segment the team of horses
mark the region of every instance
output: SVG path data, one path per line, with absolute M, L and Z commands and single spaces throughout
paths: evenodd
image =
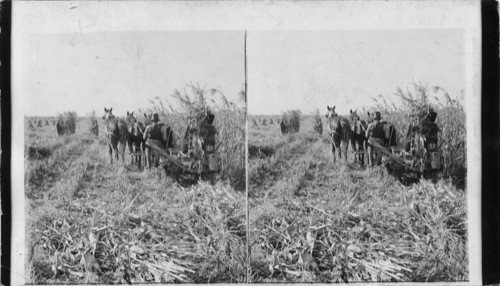
M 140 167 L 143 162 L 151 167 L 153 160 L 157 166 L 158 159 L 154 154 L 146 145 L 146 141 L 144 135 L 146 129 L 152 122 L 152 116 L 144 114 L 142 121 L 137 120 L 133 112 L 127 111 L 127 115 L 126 119 L 120 119 L 114 116 L 111 109 L 104 108 L 105 132 L 109 147 L 110 161 L 113 164 L 113 151 L 116 161 L 120 156 L 124 163 L 125 146 L 128 145 L 128 149 L 132 157 L 132 163 L 136 164 Z M 354 153 L 354 162 L 358 162 L 364 165 L 365 159 L 365 154 L 369 152 L 370 145 L 366 136 L 366 132 L 369 124 L 374 120 L 368 111 L 366 120 L 362 119 L 357 113 L 357 111 L 350 111 L 349 117 L 340 116 L 335 111 L 335 106 L 331 107 L 327 105 L 327 116 L 334 163 L 337 156 L 341 159 L 347 160 L 349 142 Z M 159 145 L 163 149 L 174 147 L 174 137 L 172 129 L 164 123 L 156 123 L 150 134 L 149 138 Z M 386 121 L 380 121 L 384 130 L 383 146 L 387 147 L 396 145 L 396 130 L 393 124 Z M 370 164 L 373 159 L 366 155 L 368 159 L 367 163 Z M 144 158 L 142 154 L 147 154 Z
M 119 156 L 124 163 L 125 161 L 125 146 L 128 145 L 128 149 L 132 157 L 132 163 L 137 164 L 140 168 L 143 163 L 151 167 L 154 160 L 158 162 L 157 155 L 146 146 L 146 142 L 144 135 L 146 129 L 152 122 L 152 116 L 144 114 L 142 121 L 137 120 L 133 112 L 127 111 L 127 115 L 126 119 L 117 118 L 112 112 L 112 108 L 108 109 L 104 108 L 105 132 L 109 147 L 110 161 L 113 164 L 113 152 L 116 160 L 119 161 Z M 163 149 L 174 147 L 174 138 L 172 129 L 164 123 L 157 123 L 150 133 L 150 139 L 154 140 Z
M 354 162 L 358 162 L 363 166 L 365 163 L 365 154 L 373 152 L 366 136 L 366 132 L 369 124 L 373 122 L 372 114 L 368 111 L 366 120 L 362 119 L 357 113 L 357 111 L 350 110 L 349 118 L 338 115 L 335 111 L 335 106 L 331 107 L 327 105 L 327 112 L 326 116 L 328 120 L 328 125 L 330 132 L 330 136 L 334 161 L 335 163 L 337 155 L 342 160 L 342 154 L 347 162 L 349 141 L 351 143 L 351 147 L 355 154 L 354 157 Z M 396 130 L 393 124 L 386 121 L 379 121 L 384 131 L 383 146 L 386 147 L 397 145 Z M 373 156 L 366 156 L 367 160 L 367 164 L 372 164 Z

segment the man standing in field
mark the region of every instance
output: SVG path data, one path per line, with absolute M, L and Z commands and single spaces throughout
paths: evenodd
M 146 127 L 144 133 L 144 137 L 143 137 L 146 142 L 146 145 L 149 146 L 151 142 L 157 144 L 155 145 L 161 146 L 162 142 L 159 140 L 152 139 L 152 133 L 155 128 L 158 124 L 159 120 L 159 116 L 156 112 L 153 116 L 151 124 Z M 147 148 L 146 153 L 147 161 L 149 169 L 151 169 L 153 162 L 155 167 L 158 167 L 159 163 L 159 156 L 155 155 L 151 148 Z
M 381 113 L 377 111 L 373 118 L 374 121 L 368 125 L 366 132 L 366 137 L 368 142 L 373 141 L 377 143 L 383 147 L 385 134 L 383 126 L 380 121 L 381 121 Z M 369 156 L 372 167 L 376 165 L 381 165 L 381 155 L 378 151 L 374 151 L 373 147 L 369 147 Z
M 187 154 L 192 145 L 191 138 L 192 140 L 193 135 L 197 133 L 196 120 L 193 114 L 189 117 L 188 121 L 188 125 L 184 136 L 184 140 L 183 153 Z

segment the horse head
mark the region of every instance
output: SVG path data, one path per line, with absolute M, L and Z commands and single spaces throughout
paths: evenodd
M 327 111 L 326 118 L 330 119 L 338 116 L 338 115 L 335 111 L 335 107 L 337 106 L 329 107 L 331 106 L 327 106 Z
M 331 107 L 327 105 L 328 114 L 327 112 L 326 116 L 328 120 L 328 125 L 331 131 L 339 133 L 341 133 L 342 126 L 342 122 L 346 119 L 337 114 L 335 111 L 336 106 Z
M 104 109 L 105 113 L 103 117 L 103 119 L 107 121 L 114 118 L 116 117 L 112 114 L 112 108 L 109 109 L 105 108 Z
M 149 115 L 145 113 L 144 114 L 144 124 L 147 126 L 151 124 L 152 120 L 152 114 L 149 114 Z
M 351 128 L 353 132 L 353 136 L 355 134 L 364 134 L 365 131 L 367 126 L 366 121 L 362 120 L 358 114 L 357 115 L 357 110 L 350 110 L 349 120 L 351 124 Z
M 127 114 L 126 121 L 128 125 L 128 130 L 131 135 L 138 137 L 136 136 L 141 136 L 143 131 L 144 127 L 142 123 L 137 121 L 136 117 L 135 117 L 133 112 L 128 112 L 127 110 Z
M 137 119 L 135 117 L 133 112 L 131 112 L 127 111 L 127 118 L 126 116 L 127 123 L 131 124 L 137 122 Z
M 357 110 L 350 110 L 350 121 L 352 122 L 356 122 L 360 120 L 360 118 L 358 114 L 357 115 Z
M 368 124 L 372 123 L 373 121 L 373 116 L 374 114 L 369 112 L 368 110 L 367 112 L 367 120 L 366 120 Z

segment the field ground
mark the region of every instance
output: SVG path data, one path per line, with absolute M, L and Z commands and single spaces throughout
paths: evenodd
M 404 186 L 387 173 L 384 167 L 364 168 L 352 163 L 354 157 L 350 154 L 349 163 L 340 162 L 334 163 L 330 144 L 327 138 L 313 133 L 313 118 L 309 117 L 301 122 L 300 133 L 281 136 L 279 124 L 263 125 L 249 123 L 249 191 L 250 231 L 249 235 L 251 275 L 248 282 L 344 282 L 367 281 L 461 281 L 468 279 L 466 192 L 453 186 L 449 180 L 441 180 L 435 183 L 423 180 L 409 187 Z
M 58 137 L 54 124 L 30 127 L 28 121 L 26 129 L 25 189 L 27 218 L 26 227 L 28 255 L 27 270 L 31 283 L 119 283 L 142 282 L 244 282 L 246 278 L 246 244 L 245 191 L 237 191 L 227 182 L 219 181 L 214 185 L 202 182 L 187 188 L 182 187 L 158 171 L 143 171 L 130 164 L 130 156 L 126 156 L 126 162 L 110 164 L 107 144 L 103 134 L 102 122 L 100 121 L 100 137 L 95 137 L 88 132 L 89 120 L 79 118 L 76 134 Z

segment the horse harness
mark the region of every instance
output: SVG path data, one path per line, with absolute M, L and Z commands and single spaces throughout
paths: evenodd
M 134 126 L 135 125 L 136 125 L 138 130 L 139 130 L 140 134 L 142 134 L 143 137 L 144 135 L 144 133 L 142 129 L 138 123 L 136 122 L 138 121 L 134 121 L 132 126 L 130 128 L 129 132 L 131 131 Z

